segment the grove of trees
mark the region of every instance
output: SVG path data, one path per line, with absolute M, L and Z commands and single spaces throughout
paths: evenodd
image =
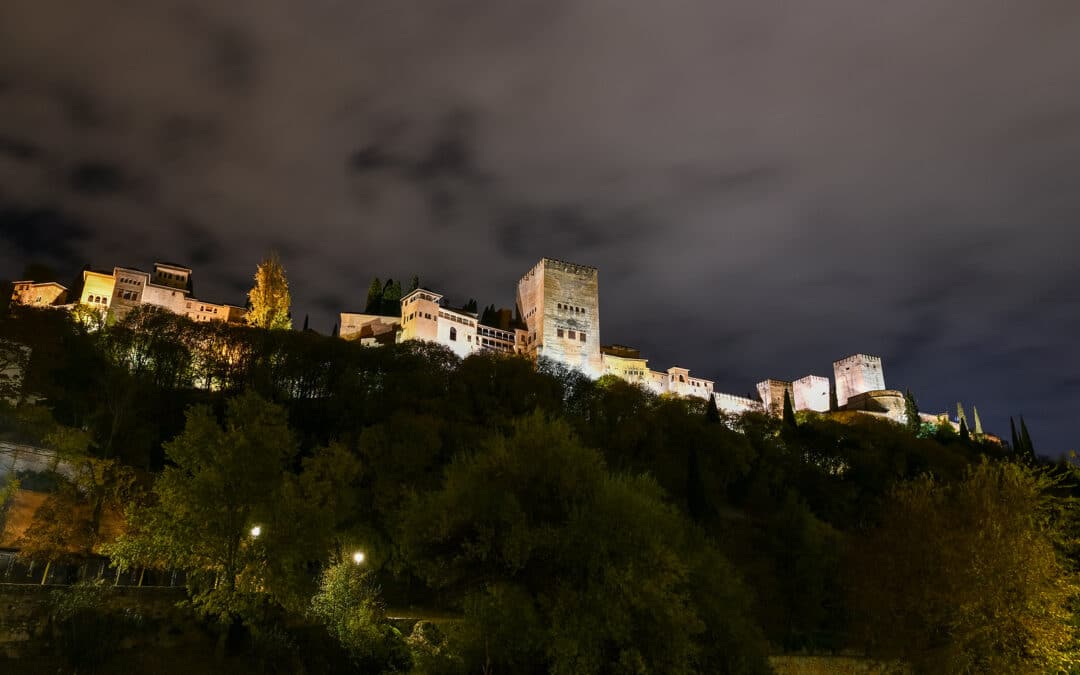
M 55 478 L 47 506 L 23 536 L 22 555 L 45 563 L 98 552 L 120 569 L 181 570 L 194 608 L 219 632 L 221 650 L 231 649 L 236 634 L 283 637 L 298 664 L 308 658 L 297 625 L 315 626 L 341 649 L 354 672 L 621 673 L 764 673 L 769 653 L 852 651 L 908 663 L 920 672 L 1048 672 L 1076 668 L 1076 472 L 1070 464 L 1040 466 L 1031 453 L 969 434 L 898 425 L 856 413 L 795 413 L 788 402 L 780 419 L 754 413 L 727 418 L 701 400 L 653 395 L 613 377 L 591 380 L 554 364 L 491 353 L 460 359 L 441 347 L 419 342 L 372 348 L 310 332 L 200 323 L 144 306 L 118 322 L 88 323 L 61 312 L 17 307 L 0 322 L 0 341 L 30 346 L 21 393 L 2 405 L 0 434 L 7 439 L 53 448 L 78 471 Z M 398 632 L 388 607 L 425 618 L 410 635 Z M 104 511 L 124 511 L 126 525 L 119 537 L 99 526 Z

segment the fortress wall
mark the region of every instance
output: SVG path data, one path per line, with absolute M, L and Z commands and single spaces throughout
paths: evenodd
M 762 401 L 764 411 L 770 414 L 777 415 L 782 414 L 785 390 L 791 396 L 793 383 L 785 381 L 773 379 L 768 379 L 757 384 L 757 389 Z
M 793 406 L 796 411 L 807 410 L 819 412 L 828 412 L 830 408 L 830 383 L 828 378 L 814 375 L 808 375 L 792 383 Z
M 886 388 L 883 374 L 882 361 L 880 357 L 861 354 L 856 354 L 834 362 L 834 377 L 836 384 L 836 391 L 837 405 L 843 407 L 852 396 L 872 391 L 880 391 Z

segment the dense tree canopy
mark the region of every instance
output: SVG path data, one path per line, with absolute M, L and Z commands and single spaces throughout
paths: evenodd
M 193 599 L 207 614 L 246 621 L 253 629 L 283 614 L 325 624 L 360 669 L 401 668 L 403 644 L 413 651 L 412 667 L 442 672 L 759 672 L 768 651 L 871 650 L 926 665 L 939 657 L 967 672 L 1039 670 L 1072 659 L 1072 570 L 1080 555 L 1064 532 L 1079 532 L 1068 483 L 1055 483 L 1038 474 L 1026 424 L 1019 424 L 1011 447 L 977 433 L 961 439 L 950 424 L 908 426 L 854 413 L 721 416 L 703 400 L 654 395 L 614 377 L 594 381 L 556 364 L 487 352 L 461 359 L 440 346 L 415 341 L 375 349 L 314 333 L 197 322 L 147 306 L 96 325 L 58 311 L 18 307 L 0 323 L 0 339 L 31 348 L 18 399 L 0 404 L 0 437 L 56 449 L 78 472 L 53 481 L 48 512 L 26 534 L 25 556 L 55 562 L 104 545 L 94 512 L 126 505 L 129 529 L 110 549 L 119 565 L 184 570 Z M 379 607 L 382 602 L 455 616 L 440 632 L 394 635 Z M 347 566 L 352 551 L 365 552 L 363 567 Z

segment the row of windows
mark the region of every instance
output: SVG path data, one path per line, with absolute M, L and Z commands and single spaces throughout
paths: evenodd
M 108 305 L 108 298 L 103 296 L 93 295 L 89 295 L 87 301 L 90 303 Z
M 184 281 L 185 277 L 184 275 L 168 272 L 158 271 L 158 274 L 161 278 L 174 280 L 179 281 Z
M 482 335 L 513 342 L 514 338 L 513 333 L 487 327 L 480 325 L 478 328 L 478 333 Z
M 118 280 L 122 283 L 132 285 L 142 285 L 142 280 L 126 277 L 122 277 Z
M 425 318 L 429 320 L 432 319 L 432 315 L 429 313 L 414 312 L 416 313 L 410 313 L 405 320 L 410 322 L 414 318 Z
M 471 327 L 475 327 L 475 323 L 463 318 L 456 315 L 450 314 L 446 312 L 440 311 L 438 315 L 442 318 Z
M 709 386 L 702 382 L 698 381 L 690 380 L 690 384 L 695 387 Z M 681 384 L 686 382 L 684 375 L 680 374 L 678 376 L 678 380 Z M 671 374 L 670 378 L 673 383 L 675 380 L 675 376 Z
M 119 297 L 125 300 L 129 300 L 136 301 L 139 299 L 138 293 L 133 291 L 122 291 L 119 293 Z
M 419 293 L 409 298 L 405 304 L 412 304 L 420 300 L 424 300 L 432 302 L 436 302 L 436 298 L 430 295 L 422 293 Z
M 564 329 L 558 327 L 557 332 L 557 336 L 561 338 L 563 337 L 567 337 L 571 340 L 577 339 L 581 342 L 586 342 L 586 332 L 578 332 L 574 330 L 567 330 L 564 336 Z
M 572 311 L 576 313 L 584 313 L 587 311 L 583 308 L 563 303 L 557 303 L 558 309 Z

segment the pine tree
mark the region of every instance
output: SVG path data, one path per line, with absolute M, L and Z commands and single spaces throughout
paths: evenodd
M 303 331 L 306 331 L 305 332 L 309 330 L 309 315 L 305 314 L 303 326 Z
M 464 311 L 472 313 L 476 313 L 477 311 L 478 304 L 476 300 L 471 297 L 464 307 Z
M 339 335 L 339 328 L 337 323 L 335 322 L 333 325 L 331 333 L 332 338 L 333 337 L 338 337 Z
M 959 434 L 961 442 L 969 442 L 971 439 L 969 431 L 967 426 L 966 419 L 962 418 L 960 420 Z
M 416 290 L 420 287 L 420 279 L 418 275 L 414 275 L 411 280 L 408 289 L 406 293 L 410 293 Z
M 905 391 L 905 408 L 906 426 L 913 434 L 918 435 L 921 430 L 921 421 L 916 401 L 910 390 Z
M 271 252 L 258 266 L 254 279 L 256 284 L 248 294 L 249 310 L 245 318 L 249 325 L 269 329 L 290 329 L 292 325 L 290 314 L 291 299 L 284 269 L 276 252 Z
M 797 422 L 789 391 L 785 389 L 784 395 L 782 419 L 785 426 L 791 427 L 793 428 L 797 426 Z
M 974 433 L 977 437 L 984 435 L 984 433 L 980 418 L 977 409 L 977 407 L 973 406 L 974 429 Z
M 369 314 L 375 314 L 380 312 L 383 295 L 383 285 L 379 278 L 375 277 L 369 286 L 364 313 Z
M 1014 454 L 1020 454 L 1022 450 L 1019 437 L 1015 425 L 1014 419 L 1010 415 L 1011 441 L 1011 446 Z

